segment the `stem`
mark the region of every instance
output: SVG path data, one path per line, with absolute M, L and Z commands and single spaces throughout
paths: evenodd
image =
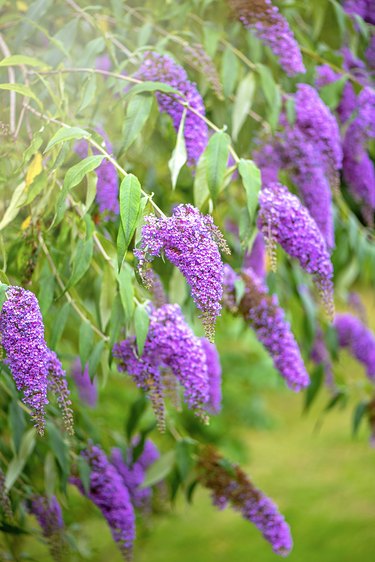
M 16 129 L 16 91 L 10 91 L 10 133 L 13 135 Z M 9 49 L 1 34 L 0 35 L 0 49 L 5 57 L 11 56 Z M 9 81 L 12 85 L 16 83 L 14 67 L 8 66 L 8 73 Z

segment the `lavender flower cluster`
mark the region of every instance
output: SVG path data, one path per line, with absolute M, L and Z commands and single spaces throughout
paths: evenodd
M 288 555 L 293 545 L 289 526 L 275 504 L 259 490 L 255 487 L 244 472 L 237 465 L 232 465 L 224 459 L 212 448 L 208 446 L 200 455 L 198 466 L 200 483 L 211 491 L 214 505 L 224 509 L 228 503 L 241 514 L 243 518 L 254 524 L 271 545 L 275 553 L 282 556 Z
M 87 404 L 87 405 L 92 408 L 96 406 L 98 395 L 97 387 L 95 381 L 91 381 L 87 364 L 83 370 L 82 370 L 80 358 L 77 358 L 74 362 L 72 366 L 71 373 L 73 379 L 77 387 L 79 396 L 83 403 Z
M 278 59 L 280 64 L 286 73 L 290 76 L 306 72 L 302 59 L 301 51 L 293 33 L 287 21 L 280 13 L 278 8 L 272 4 L 271 0 L 230 0 L 230 4 L 238 18 L 247 29 L 253 32 L 265 45 L 269 46 Z
M 209 396 L 206 407 L 209 413 L 217 414 L 221 411 L 222 391 L 222 381 L 221 377 L 222 373 L 219 355 L 215 345 L 213 344 L 205 338 L 201 338 L 201 342 L 205 356 L 207 369 L 209 389 Z
M 171 372 L 184 389 L 185 399 L 189 407 L 195 410 L 198 416 L 206 419 L 205 409 L 210 406 L 210 382 L 206 356 L 201 340 L 196 337 L 185 321 L 179 306 L 167 304 L 151 312 L 149 329 L 144 347 L 143 354 L 139 357 L 136 352 L 135 338 L 131 337 L 114 346 L 113 355 L 119 362 L 119 370 L 128 372 L 133 378 L 137 385 L 148 393 L 151 399 L 160 430 L 164 430 L 165 426 L 164 413 L 164 386 L 163 371 Z M 215 388 L 213 392 L 217 399 L 217 376 L 212 376 Z
M 116 468 L 110 463 L 105 454 L 98 446 L 90 445 L 87 449 L 82 452 L 82 456 L 87 462 L 90 468 L 90 484 L 88 493 L 86 493 L 82 482 L 79 477 L 73 477 L 69 480 L 100 509 L 110 528 L 114 539 L 118 545 L 126 561 L 131 558 L 133 544 L 135 537 L 135 515 L 128 490 Z
M 64 546 L 64 540 L 63 533 L 64 525 L 61 508 L 57 499 L 54 495 L 50 498 L 40 495 L 34 495 L 31 499 L 29 505 L 29 510 L 37 519 L 42 530 L 43 536 L 47 539 L 52 557 L 56 562 L 63 562 Z
M 290 193 L 285 186 L 276 183 L 270 185 L 261 192 L 259 197 L 260 207 L 258 218 L 258 227 L 262 232 L 267 244 L 271 247 L 276 242 L 292 257 L 298 260 L 302 268 L 314 277 L 315 282 L 322 296 L 323 301 L 330 315 L 333 316 L 333 268 L 326 244 L 315 222 L 296 196 Z
M 180 102 L 186 102 L 194 111 L 188 109 L 186 115 L 184 129 L 185 144 L 188 157 L 188 166 L 195 166 L 206 147 L 208 140 L 208 128 L 204 120 L 196 114 L 205 117 L 205 107 L 201 96 L 195 84 L 189 81 L 186 71 L 170 57 L 153 52 L 147 52 L 141 66 L 134 75 L 135 78 L 148 81 L 157 81 L 169 85 L 179 91 L 183 97 L 179 98 L 175 95 L 171 95 L 160 92 L 156 94 L 157 99 L 161 112 L 167 113 L 172 119 L 175 130 L 178 131 L 183 114 L 184 108 Z
M 43 435 L 45 425 L 44 412 L 47 402 L 47 390 L 50 389 L 56 395 L 58 403 L 62 410 L 67 429 L 71 434 L 73 430 L 73 420 L 68 388 L 63 368 L 55 353 L 48 349 L 44 337 L 44 327 L 42 317 L 37 299 L 33 293 L 20 287 L 10 286 L 6 291 L 6 298 L 0 314 L 0 331 L 2 338 L 2 343 L 7 355 L 5 362 L 8 364 L 18 390 L 23 391 L 23 401 L 31 409 L 33 421 L 39 433 Z
M 271 355 L 276 369 L 280 372 L 289 387 L 293 390 L 298 391 L 306 387 L 310 381 L 297 343 L 285 318 L 284 311 L 280 308 L 276 295 L 270 296 L 265 285 L 251 269 L 245 269 L 241 277 L 245 286 L 245 291 L 238 306 L 238 310 L 245 320 L 254 330 L 258 338 Z M 235 282 L 239 278 L 227 264 L 225 270 L 225 284 L 226 290 L 231 295 L 232 303 L 236 300 Z
M 134 253 L 138 260 L 138 268 L 143 280 L 147 285 L 147 276 L 145 272 L 149 263 L 163 252 L 168 260 L 182 272 L 191 288 L 192 295 L 196 305 L 202 312 L 202 319 L 208 339 L 212 339 L 216 317 L 220 314 L 221 306 L 223 275 L 223 266 L 219 250 L 230 252 L 218 228 L 214 225 L 212 217 L 208 215 L 204 216 L 193 205 L 178 205 L 173 211 L 173 216 L 159 218 L 154 215 L 150 215 L 145 218 L 140 246 Z
M 356 359 L 364 365 L 367 375 L 370 380 L 375 381 L 375 336 L 367 326 L 363 324 L 361 320 L 349 313 L 337 315 L 334 321 L 334 326 L 336 330 L 340 347 L 347 348 Z
M 344 8 L 347 13 L 360 16 L 362 19 L 368 23 L 375 25 L 375 9 L 374 0 L 345 0 L 344 4 Z

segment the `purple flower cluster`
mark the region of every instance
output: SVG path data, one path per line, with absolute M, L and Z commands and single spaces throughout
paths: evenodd
M 168 303 L 168 300 L 161 278 L 151 267 L 144 272 L 145 285 L 150 289 L 153 304 L 158 308 Z
M 276 242 L 292 257 L 298 260 L 302 268 L 314 277 L 315 282 L 320 291 L 328 312 L 333 316 L 333 268 L 325 242 L 316 224 L 305 207 L 300 202 L 297 197 L 289 192 L 286 187 L 280 184 L 271 184 L 261 192 L 259 197 L 260 207 L 258 218 L 258 226 L 270 248 Z
M 290 76 L 300 73 L 305 73 L 305 68 L 302 59 L 301 51 L 293 33 L 287 21 L 280 13 L 278 8 L 272 4 L 271 0 L 230 0 L 231 5 L 238 18 L 247 29 L 253 32 L 265 45 L 269 46 L 278 59 L 280 64 L 286 73 Z
M 364 325 L 360 319 L 350 314 L 338 314 L 334 321 L 334 326 L 337 332 L 339 347 L 347 348 L 356 359 L 363 364 L 366 369 L 366 373 L 370 380 L 375 381 L 375 335 Z
M 125 460 L 121 450 L 117 448 L 112 449 L 111 457 L 111 461 L 122 478 L 123 482 L 128 490 L 134 507 L 139 508 L 145 511 L 149 511 L 152 495 L 152 489 L 149 487 L 141 488 L 140 486 L 144 481 L 147 468 L 153 464 L 160 456 L 158 449 L 151 440 L 146 440 L 143 451 L 136 461 L 133 461 L 133 451 L 134 447 L 130 447 L 126 454 Z
M 223 94 L 223 90 L 221 82 L 213 61 L 207 53 L 202 45 L 198 43 L 191 44 L 185 43 L 183 48 L 185 57 L 189 65 L 201 73 L 206 79 L 219 99 L 224 99 Z
M 43 321 L 38 302 L 34 294 L 19 287 L 11 286 L 6 290 L 6 300 L 3 305 L 0 317 L 0 331 L 2 338 L 2 343 L 7 355 L 6 361 L 14 379 L 17 389 L 23 391 L 24 396 L 23 401 L 31 409 L 34 422 L 39 433 L 43 435 L 45 425 L 44 414 L 45 406 L 48 402 L 47 397 L 48 377 L 48 349 L 45 342 Z
M 70 394 L 66 378 L 66 373 L 62 366 L 62 365 L 55 352 L 48 350 L 47 355 L 48 381 L 48 389 L 50 389 L 56 397 L 58 405 L 62 411 L 65 427 L 68 433 L 72 434 L 74 433 L 73 424 L 73 413 L 71 406 Z
M 96 199 L 100 213 L 104 215 L 104 220 L 111 220 L 119 214 L 119 186 L 117 170 L 113 164 L 105 157 L 95 171 L 97 178 L 97 188 Z M 85 158 L 88 153 L 88 141 L 82 140 L 75 145 L 75 151 L 81 158 Z M 113 148 L 108 137 L 104 131 L 98 128 L 97 131 L 103 138 L 103 148 L 111 155 L 113 155 Z M 101 154 L 99 150 L 94 147 L 93 154 Z
M 33 495 L 29 504 L 29 510 L 37 519 L 42 530 L 43 536 L 47 539 L 52 557 L 55 560 L 59 562 L 63 562 L 63 556 L 64 544 L 63 533 L 64 525 L 61 508 L 57 499 L 54 495 L 50 498 L 40 495 Z
M 133 544 L 135 537 L 135 516 L 129 493 L 120 475 L 116 469 L 109 461 L 103 451 L 98 446 L 90 445 L 87 449 L 82 452 L 82 456 L 87 462 L 90 468 L 90 486 L 87 495 L 82 482 L 78 477 L 73 477 L 69 480 L 100 509 L 110 528 L 114 539 L 118 545 L 125 559 L 131 558 Z
M 79 396 L 82 401 L 90 407 L 95 407 L 97 400 L 98 395 L 97 388 L 95 381 L 91 381 L 89 374 L 88 365 L 86 365 L 84 370 L 82 371 L 81 363 L 80 358 L 77 358 L 72 365 L 71 374 L 74 380 L 77 387 Z
M 256 236 L 252 247 L 250 252 L 246 252 L 244 257 L 243 264 L 243 269 L 251 268 L 259 279 L 264 279 L 266 275 L 266 251 L 264 239 L 262 233 L 259 232 Z
M 221 306 L 223 275 L 223 266 L 219 249 L 230 252 L 218 228 L 214 225 L 212 217 L 208 215 L 202 215 L 199 210 L 191 205 L 178 205 L 174 210 L 172 216 L 159 218 L 154 215 L 146 216 L 141 238 L 140 249 L 135 250 L 134 254 L 139 261 L 138 268 L 146 285 L 148 276 L 144 274 L 149 263 L 163 252 L 168 260 L 182 272 L 191 288 L 192 295 L 196 305 L 202 312 L 202 319 L 208 339 L 212 339 L 216 317 L 220 315 Z
M 207 404 L 207 408 L 210 413 L 217 414 L 220 412 L 221 408 L 222 393 L 221 386 L 221 369 L 220 358 L 216 346 L 204 338 L 201 338 L 202 345 L 206 358 L 206 362 L 208 375 L 209 391 L 209 398 Z
M 184 96 L 180 98 L 160 92 L 156 94 L 157 99 L 161 112 L 167 113 L 172 119 L 175 130 L 178 131 L 183 114 L 184 108 L 178 99 L 183 102 L 187 102 L 194 112 L 187 110 L 184 128 L 184 134 L 186 149 L 188 157 L 188 165 L 192 166 L 196 165 L 208 142 L 208 128 L 204 120 L 195 113 L 205 116 L 205 107 L 201 96 L 195 84 L 189 81 L 186 71 L 170 57 L 153 52 L 146 52 L 143 63 L 136 73 L 135 78 L 148 81 L 155 81 L 167 84 L 179 91 Z
M 171 371 L 183 388 L 186 402 L 190 408 L 195 409 L 197 414 L 205 419 L 203 410 L 209 399 L 209 388 L 207 368 L 205 354 L 200 340 L 194 334 L 185 321 L 179 306 L 167 304 L 158 309 L 153 310 L 150 316 L 150 324 L 142 356 L 138 357 L 136 353 L 135 338 L 129 338 L 114 346 L 113 354 L 119 361 L 119 369 L 131 375 L 138 386 L 149 393 L 158 422 L 160 430 L 164 430 L 164 407 L 163 370 Z
M 306 387 L 310 381 L 297 343 L 294 337 L 289 324 L 285 318 L 284 312 L 278 303 L 277 296 L 268 294 L 268 290 L 264 284 L 251 269 L 246 269 L 241 276 L 245 286 L 245 291 L 238 305 L 238 310 L 245 320 L 254 330 L 259 340 L 271 355 L 275 367 L 284 378 L 289 388 L 297 392 Z M 236 296 L 235 282 L 238 278 L 230 267 L 226 266 L 225 274 L 226 282 L 226 288 L 232 296 L 234 303 Z
M 366 59 L 369 67 L 373 70 L 375 69 L 375 34 L 373 34 L 371 38 L 367 49 L 365 55 L 366 53 Z
M 344 159 L 343 164 L 344 178 L 350 191 L 355 199 L 361 203 L 364 218 L 371 224 L 373 220 L 373 213 L 375 209 L 375 170 L 374 165 L 367 151 L 367 145 L 369 141 L 375 137 L 375 92 L 371 87 L 366 87 L 360 93 L 357 101 L 358 105 L 356 117 L 350 124 L 347 130 L 344 141 Z
M 375 7 L 374 0 L 345 0 L 344 4 L 344 8 L 347 13 L 360 16 L 362 19 L 368 23 L 375 25 Z
M 228 503 L 241 514 L 243 518 L 254 524 L 262 534 L 265 539 L 271 544 L 274 552 L 279 555 L 284 556 L 288 555 L 292 548 L 293 544 L 289 526 L 275 504 L 259 490 L 255 487 L 244 472 L 237 466 L 231 464 L 220 456 L 212 447 L 205 449 L 201 454 L 198 462 L 199 478 L 200 482 L 211 491 L 214 505 L 224 509 Z

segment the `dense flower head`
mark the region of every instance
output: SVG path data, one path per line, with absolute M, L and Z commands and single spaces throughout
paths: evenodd
M 243 269 L 251 268 L 257 276 L 259 278 L 264 280 L 266 273 L 266 249 L 265 245 L 264 238 L 261 232 L 258 232 L 255 238 L 250 252 L 246 252 L 244 257 L 243 264 Z
M 97 176 L 96 197 L 96 201 L 98 205 L 99 212 L 103 214 L 104 220 L 113 220 L 119 213 L 119 184 L 117 171 L 114 165 L 105 157 L 100 165 L 96 168 L 95 172 Z M 84 139 L 75 144 L 74 150 L 81 158 L 85 158 L 88 153 L 88 143 Z M 108 137 L 102 128 L 97 128 L 97 132 L 103 137 L 103 148 L 111 155 L 113 155 L 113 147 Z M 101 154 L 97 148 L 93 147 L 92 151 L 94 155 Z
M 55 352 L 48 350 L 47 355 L 48 381 L 48 388 L 55 394 L 58 405 L 62 411 L 65 427 L 68 433 L 72 434 L 74 433 L 73 424 L 73 412 L 71 406 L 70 393 L 67 382 L 66 373 L 62 366 L 62 365 Z
M 89 374 L 88 365 L 86 364 L 84 369 L 82 370 L 81 362 L 80 358 L 76 358 L 72 366 L 71 373 L 73 379 L 77 387 L 79 396 L 82 401 L 90 407 L 95 407 L 97 402 L 98 394 L 96 382 L 91 380 Z
M 47 356 L 48 350 L 44 337 L 44 327 L 42 317 L 37 299 L 33 293 L 20 287 L 12 286 L 6 290 L 6 298 L 0 316 L 0 331 L 2 338 L 2 343 L 7 355 L 6 361 L 14 379 L 17 389 L 23 391 L 23 401 L 31 409 L 34 422 L 39 433 L 43 434 L 45 425 L 44 414 L 45 406 L 48 402 L 47 398 L 48 374 Z
M 286 19 L 282 16 L 277 7 L 272 4 L 271 0 L 230 0 L 230 4 L 238 18 L 246 28 L 254 33 L 265 45 L 269 46 L 278 59 L 280 64 L 286 73 L 290 76 L 300 73 L 305 73 L 305 68 L 302 59 L 301 51 L 293 33 Z
M 375 170 L 374 165 L 367 151 L 367 145 L 371 138 L 375 138 L 375 90 L 369 87 L 365 87 L 358 96 L 358 105 L 357 114 L 355 118 L 350 124 L 347 130 L 343 144 L 344 154 L 343 169 L 345 182 L 353 196 L 362 206 L 362 212 L 366 220 L 371 224 L 373 212 L 375 209 Z
M 198 466 L 199 482 L 211 491 L 213 504 L 221 508 L 225 507 L 228 503 L 247 520 L 255 525 L 272 547 L 275 553 L 282 556 L 288 555 L 292 548 L 293 544 L 289 526 L 275 504 L 258 489 L 254 485 L 240 467 L 232 464 L 221 456 L 211 447 L 207 447 L 200 455 Z
M 73 477 L 69 480 L 100 509 L 110 528 L 114 539 L 118 545 L 125 559 L 130 559 L 132 552 L 132 548 L 135 537 L 135 516 L 129 493 L 120 475 L 114 466 L 110 462 L 103 451 L 98 446 L 90 445 L 81 454 L 88 464 L 90 468 L 90 481 L 88 493 L 86 493 L 82 482 L 78 477 Z
M 144 444 L 144 448 L 140 456 L 133 462 L 133 452 L 134 446 L 129 447 L 124 458 L 122 451 L 118 448 L 112 449 L 111 457 L 111 461 L 121 476 L 128 490 L 134 507 L 144 510 L 149 510 L 152 496 L 152 490 L 150 487 L 140 488 L 141 484 L 144 482 L 146 471 L 160 456 L 158 449 L 151 440 L 146 440 Z
M 271 184 L 261 192 L 259 197 L 260 207 L 258 218 L 258 226 L 270 248 L 276 241 L 288 255 L 298 260 L 302 268 L 314 277 L 315 282 L 320 291 L 328 312 L 333 316 L 333 268 L 326 244 L 315 222 L 310 215 L 308 211 L 300 202 L 296 196 L 290 193 L 286 187 L 280 184 Z
M 325 379 L 327 385 L 332 388 L 334 385 L 334 377 L 333 375 L 331 358 L 325 342 L 323 331 L 319 327 L 316 332 L 315 337 L 312 348 L 310 353 L 310 357 L 313 362 L 317 365 L 322 365 L 324 371 Z
M 138 268 L 145 283 L 147 284 L 147 276 L 145 272 L 149 263 L 163 252 L 166 258 L 182 272 L 191 288 L 192 295 L 196 305 L 202 312 L 202 319 L 208 339 L 212 339 L 216 317 L 220 315 L 223 277 L 223 266 L 219 249 L 229 252 L 225 242 L 218 228 L 214 225 L 212 217 L 208 215 L 202 215 L 199 210 L 191 205 L 179 205 L 175 208 L 171 217 L 158 217 L 151 215 L 145 217 L 145 223 L 142 229 L 141 247 L 133 252 L 139 261 Z
M 348 349 L 351 354 L 360 362 L 364 365 L 367 375 L 371 381 L 375 381 L 375 335 L 359 318 L 347 313 L 337 315 L 334 321 L 334 326 L 337 332 L 339 346 Z
M 201 96 L 195 84 L 189 81 L 186 71 L 170 57 L 166 55 L 162 55 L 155 52 L 147 52 L 144 57 L 144 61 L 135 74 L 135 78 L 148 81 L 156 81 L 169 85 L 179 91 L 183 96 L 179 101 L 187 102 L 192 109 L 200 115 L 205 116 L 205 107 Z M 188 109 L 186 115 L 184 129 L 184 134 L 186 149 L 188 157 L 188 165 L 192 166 L 196 165 L 208 142 L 208 128 L 204 120 Z M 161 112 L 167 113 L 172 119 L 175 130 L 178 131 L 184 110 L 183 105 L 178 101 L 177 95 L 171 95 L 158 92 L 156 95 Z
M 29 510 L 37 519 L 42 530 L 43 536 L 47 539 L 52 557 L 55 560 L 59 562 L 63 562 L 64 546 L 63 530 L 64 526 L 61 507 L 56 497 L 52 496 L 51 498 L 41 495 L 34 495 L 29 502 Z
M 114 357 L 119 360 L 119 370 L 128 372 L 139 387 L 149 393 L 160 429 L 164 430 L 164 405 L 163 370 L 171 371 L 184 390 L 185 399 L 189 407 L 195 410 L 197 414 L 205 419 L 203 411 L 209 399 L 209 385 L 205 354 L 200 339 L 196 337 L 185 321 L 179 305 L 167 304 L 151 312 L 149 328 L 142 356 L 138 357 L 136 351 L 135 338 L 129 338 L 115 345 L 113 351 Z
M 365 22 L 375 25 L 375 7 L 374 0 L 345 0 L 344 5 L 345 10 L 348 14 L 357 15 L 361 17 Z
M 221 368 L 220 359 L 216 346 L 205 338 L 200 338 L 205 355 L 208 375 L 209 389 L 209 398 L 207 404 L 207 408 L 210 413 L 216 414 L 220 412 L 221 408 L 222 393 L 221 386 L 221 376 L 222 372 Z

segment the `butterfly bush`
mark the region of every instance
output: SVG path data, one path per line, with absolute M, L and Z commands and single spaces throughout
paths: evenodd
M 151 312 L 149 328 L 142 355 L 138 356 L 136 351 L 135 338 L 131 337 L 114 346 L 113 355 L 119 362 L 119 371 L 126 371 L 133 378 L 137 385 L 149 394 L 151 399 L 160 430 L 164 430 L 165 426 L 164 416 L 163 381 L 163 370 L 171 371 L 184 390 L 185 399 L 189 407 L 196 411 L 197 415 L 205 420 L 206 416 L 204 411 L 209 400 L 209 387 L 207 367 L 205 354 L 200 339 L 196 337 L 185 321 L 180 306 L 168 304 Z
M 257 488 L 253 484 L 245 473 L 237 465 L 233 465 L 220 456 L 213 448 L 207 447 L 200 455 L 198 463 L 198 476 L 200 483 L 211 491 L 213 504 L 221 509 L 225 508 L 228 504 L 236 511 L 240 513 L 244 519 L 254 524 L 262 534 L 265 540 L 270 543 L 275 553 L 282 556 L 288 555 L 292 549 L 293 543 L 289 526 L 275 504 Z
M 23 392 L 23 402 L 31 409 L 31 413 L 35 426 L 40 434 L 44 434 L 45 420 L 45 407 L 48 402 L 47 398 L 48 376 L 48 349 L 44 337 L 44 327 L 38 301 L 33 293 L 20 287 L 12 286 L 6 290 L 6 298 L 0 314 L 0 331 L 2 338 L 2 343 L 7 355 L 6 362 L 14 379 L 17 389 Z
M 60 361 L 55 352 L 48 350 L 47 355 L 48 383 L 48 389 L 50 389 L 56 397 L 58 405 L 62 411 L 65 427 L 68 433 L 72 434 L 74 433 L 73 424 L 73 412 L 71 406 L 70 392 L 68 386 L 66 378 L 66 373 Z
M 63 534 L 64 526 L 61 507 L 56 497 L 52 496 L 51 498 L 41 495 L 34 495 L 29 502 L 29 512 L 36 517 L 41 528 L 42 532 L 48 543 L 52 557 L 56 562 L 63 562 L 64 558 L 64 538 Z
M 207 408 L 210 413 L 217 414 L 220 412 L 221 408 L 222 393 L 221 386 L 221 375 L 222 373 L 219 355 L 215 345 L 205 338 L 201 338 L 201 342 L 205 355 L 208 375 L 209 389 L 209 398 L 207 404 Z
M 146 81 L 155 81 L 164 83 L 174 88 L 180 92 L 182 96 L 172 95 L 159 92 L 156 95 L 159 107 L 161 112 L 166 113 L 171 117 L 175 130 L 178 131 L 184 111 L 184 107 L 180 102 L 187 102 L 192 109 L 200 115 L 205 116 L 205 108 L 203 100 L 195 84 L 189 81 L 187 74 L 184 68 L 177 64 L 171 57 L 153 52 L 146 52 L 144 58 L 143 63 L 134 75 L 135 78 Z M 195 166 L 206 147 L 208 140 L 208 127 L 203 119 L 188 109 L 185 117 L 184 134 L 186 148 L 189 166 Z
M 284 312 L 280 306 L 276 295 L 269 295 L 267 288 L 259 277 L 249 268 L 243 271 L 242 276 L 237 276 L 227 264 L 225 270 L 225 289 L 232 297 L 226 297 L 225 303 L 235 305 L 230 310 L 234 312 L 239 312 L 256 333 L 257 337 L 267 350 L 272 358 L 275 367 L 285 380 L 289 388 L 297 392 L 306 387 L 310 381 L 300 351 L 289 324 L 285 318 Z M 237 306 L 236 302 L 236 282 L 240 278 L 244 284 L 244 293 Z
M 114 165 L 105 157 L 100 165 L 96 168 L 95 172 L 97 176 L 96 197 L 96 201 L 98 205 L 99 211 L 102 214 L 105 221 L 114 220 L 119 213 L 119 184 L 117 171 Z M 103 137 L 103 141 L 102 145 L 109 155 L 113 156 L 113 147 L 105 131 L 101 128 L 97 128 L 97 132 Z M 82 158 L 87 157 L 88 151 L 88 144 L 86 140 L 81 140 L 74 147 L 76 153 Z M 92 147 L 93 154 L 98 155 L 102 153 L 96 147 Z
M 375 25 L 375 9 L 374 0 L 345 0 L 343 7 L 348 14 L 361 16 L 360 17 L 368 23 Z
M 133 462 L 133 456 L 134 446 L 129 448 L 126 452 L 125 460 L 122 451 L 118 448 L 112 449 L 111 456 L 111 461 L 120 475 L 129 492 L 133 506 L 149 512 L 151 505 L 152 491 L 151 487 L 140 487 L 145 478 L 146 471 L 155 461 L 159 459 L 160 454 L 157 448 L 151 440 L 146 440 L 141 455 Z
M 305 68 L 302 59 L 301 51 L 293 33 L 286 19 L 282 16 L 277 7 L 272 4 L 271 0 L 230 0 L 230 3 L 237 17 L 246 28 L 257 36 L 257 38 L 270 48 L 278 59 L 280 64 L 285 72 L 290 76 L 300 73 L 305 73 Z
M 300 202 L 296 196 L 290 193 L 286 187 L 280 184 L 271 184 L 261 192 L 259 198 L 260 208 L 258 218 L 258 227 L 262 232 L 268 246 L 272 251 L 272 245 L 277 243 L 293 258 L 297 259 L 303 269 L 308 273 L 312 275 L 321 295 L 328 312 L 332 317 L 333 313 L 333 268 L 326 244 L 315 222 L 310 215 L 308 211 Z
M 100 509 L 110 528 L 113 538 L 118 545 L 123 556 L 127 561 L 131 558 L 134 539 L 135 539 L 135 516 L 129 493 L 120 475 L 114 466 L 110 462 L 103 451 L 98 446 L 90 445 L 81 454 L 90 467 L 90 479 L 88 492 L 86 492 L 83 484 L 80 478 L 73 476 L 70 480 L 72 484 L 76 485 L 82 494 L 86 496 Z
M 214 225 L 212 217 L 208 215 L 202 215 L 199 210 L 189 204 L 185 205 L 176 206 L 171 217 L 157 217 L 153 215 L 146 216 L 139 249 L 135 250 L 134 254 L 138 260 L 138 269 L 147 287 L 147 268 L 154 257 L 164 254 L 167 259 L 178 268 L 185 277 L 191 288 L 191 292 L 196 305 L 202 312 L 201 318 L 208 338 L 213 339 L 215 319 L 220 315 L 221 306 L 223 274 L 223 265 L 219 250 L 230 252 L 219 229 Z
M 333 322 L 337 333 L 339 346 L 343 348 L 347 348 L 352 355 L 360 362 L 364 365 L 367 375 L 370 380 L 375 381 L 375 336 L 371 331 L 359 318 L 347 313 L 348 314 L 338 314 Z
M 98 394 L 97 387 L 95 381 L 92 381 L 89 374 L 88 365 L 82 370 L 81 362 L 80 358 L 76 358 L 72 366 L 71 373 L 73 379 L 77 387 L 79 396 L 82 401 L 90 407 L 95 407 L 97 402 Z
M 243 265 L 243 269 L 251 268 L 259 279 L 264 279 L 266 275 L 266 251 L 264 239 L 263 235 L 259 232 L 256 236 L 252 247 L 250 252 L 246 252 L 244 256 Z

